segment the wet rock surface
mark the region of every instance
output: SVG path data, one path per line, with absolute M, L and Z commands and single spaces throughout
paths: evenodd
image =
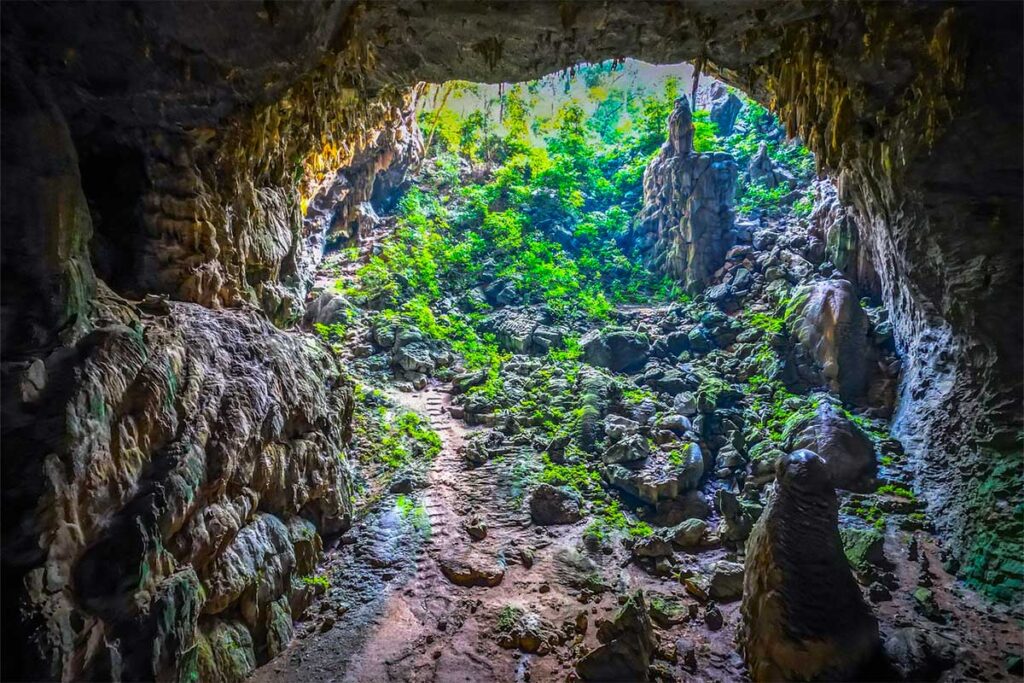
M 826 462 L 810 451 L 797 451 L 779 460 L 776 489 L 748 542 L 743 594 L 741 643 L 753 678 L 758 680 L 859 679 L 880 645 L 877 620 L 863 599 L 843 552 L 838 529 L 838 506 Z

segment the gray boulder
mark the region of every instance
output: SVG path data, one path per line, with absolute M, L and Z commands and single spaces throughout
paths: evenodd
M 606 368 L 614 372 L 632 371 L 641 368 L 646 362 L 649 356 L 651 347 L 648 337 L 642 333 L 620 328 L 607 328 L 592 331 L 583 337 L 580 342 L 584 352 L 584 360 L 592 365 Z
M 612 621 L 599 621 L 597 636 L 602 645 L 584 656 L 577 664 L 576 671 L 583 681 L 646 681 L 651 661 L 656 645 L 652 625 L 642 591 L 638 591 L 627 600 Z
M 529 500 L 529 506 L 531 518 L 535 524 L 542 526 L 572 524 L 582 519 L 580 496 L 562 487 L 556 487 L 549 484 L 540 484 L 532 493 Z
M 642 462 L 628 465 L 610 464 L 605 468 L 604 475 L 610 484 L 652 505 L 667 500 L 675 499 L 681 495 L 696 488 L 704 471 L 703 455 L 698 445 L 690 443 L 670 454 L 659 452 L 652 455 Z
M 833 405 L 823 400 L 814 413 L 793 426 L 789 433 L 789 444 L 792 449 L 807 449 L 819 455 L 827 464 L 834 483 L 837 487 L 849 490 L 868 490 L 877 469 L 874 446 L 867 435 Z
M 625 436 L 607 448 L 601 456 L 601 460 L 606 464 L 632 462 L 645 459 L 649 453 L 649 446 L 646 438 L 641 435 L 633 433 Z

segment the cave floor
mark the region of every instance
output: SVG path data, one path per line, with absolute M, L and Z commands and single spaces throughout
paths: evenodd
M 290 647 L 254 675 L 256 681 L 483 681 L 566 680 L 582 652 L 598 646 L 595 623 L 611 618 L 619 607 L 618 597 L 641 587 L 649 600 L 661 594 L 671 606 L 683 597 L 678 582 L 649 575 L 631 562 L 621 547 L 607 554 L 581 554 L 584 524 L 535 528 L 521 505 L 516 483 L 523 464 L 514 454 L 468 470 L 457 451 L 471 428 L 448 415 L 449 393 L 435 385 L 422 392 L 393 394 L 405 407 L 427 415 L 445 444 L 428 473 L 428 486 L 414 494 L 385 496 L 343 539 L 342 545 L 327 554 L 322 571 L 331 581 L 331 589 L 309 611 Z M 701 660 L 700 680 L 745 680 L 743 662 L 733 646 L 739 601 L 720 605 L 726 626 L 717 631 L 708 630 L 702 621 L 668 624 L 657 632 L 663 675 L 677 680 L 687 675 L 685 658 L 675 650 L 693 647 Z M 534 644 L 527 633 L 518 643 L 499 644 L 502 615 L 516 608 L 536 616 Z M 502 572 L 501 584 L 493 587 L 456 585 L 445 576 L 441 566 L 460 563 L 468 575 Z M 470 518 L 487 525 L 486 538 L 474 541 L 463 527 Z M 725 550 L 712 550 L 702 554 L 701 563 L 725 558 Z M 524 653 L 519 646 L 538 647 L 538 652 Z M 576 625 L 587 621 L 585 635 Z
M 735 645 L 740 601 L 719 602 L 724 625 L 715 631 L 706 623 L 704 608 L 673 579 L 654 576 L 635 564 L 620 544 L 605 546 L 602 552 L 586 552 L 583 536 L 585 521 L 574 525 L 542 527 L 532 525 L 522 502 L 521 482 L 529 462 L 526 449 L 469 469 L 459 450 L 474 429 L 451 417 L 449 386 L 434 384 L 419 392 L 390 394 L 398 403 L 425 416 L 442 437 L 443 449 L 428 471 L 425 486 L 411 494 L 385 494 L 326 554 L 321 570 L 332 587 L 309 608 L 287 650 L 255 672 L 254 681 L 575 681 L 574 665 L 582 655 L 598 646 L 596 624 L 612 618 L 626 594 L 641 588 L 652 606 L 657 644 L 654 669 L 662 680 L 747 681 L 745 666 Z M 1018 680 L 1007 672 L 1002 654 L 1015 646 L 1017 625 L 956 583 L 941 567 L 939 546 L 925 533 L 909 535 L 895 530 L 886 537 L 886 555 L 892 559 L 899 586 L 891 599 L 875 606 L 884 635 L 911 625 L 956 640 L 958 662 L 942 680 Z M 912 595 L 922 582 L 931 586 L 945 623 L 923 619 Z M 721 548 L 708 548 L 693 557 L 697 571 L 720 559 L 743 560 Z M 443 565 L 458 574 L 460 583 L 501 579 L 497 586 L 458 585 L 444 575 Z M 474 541 L 465 526 L 486 526 L 486 537 Z M 509 618 L 529 625 L 509 635 Z

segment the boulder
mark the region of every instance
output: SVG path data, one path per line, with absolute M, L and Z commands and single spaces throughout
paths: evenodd
M 708 528 L 708 524 L 703 519 L 691 518 L 680 523 L 676 526 L 669 530 L 670 537 L 674 543 L 684 549 L 696 546 L 701 542 Z
M 652 455 L 642 462 L 627 465 L 609 464 L 604 471 L 604 476 L 609 483 L 623 491 L 653 505 L 662 501 L 674 499 L 687 492 L 696 488 L 704 472 L 703 456 L 700 447 L 691 443 L 669 454 L 660 452 Z
M 351 315 L 352 304 L 337 292 L 325 291 L 318 297 L 307 304 L 303 319 L 303 326 L 308 329 L 317 323 L 326 325 L 347 323 Z
M 725 602 L 738 599 L 742 596 L 744 579 L 744 565 L 723 560 L 713 564 L 709 587 L 709 596 L 713 599 Z
M 870 322 L 859 302 L 854 286 L 847 280 L 825 280 L 799 289 L 794 295 L 789 325 L 796 345 L 793 366 L 788 368 L 787 382 L 823 386 L 837 394 L 845 401 L 855 402 L 863 397 L 868 385 L 875 354 L 869 338 Z
M 601 455 L 601 460 L 606 464 L 633 462 L 645 459 L 648 455 L 650 450 L 647 440 L 644 436 L 635 433 L 623 437 L 607 448 Z
M 861 429 L 828 401 L 821 401 L 814 412 L 792 426 L 788 433 L 788 443 L 792 449 L 804 449 L 812 451 L 818 455 L 827 463 L 834 485 L 843 489 L 864 491 L 870 489 L 870 482 L 876 473 L 877 467 L 873 443 Z
M 504 578 L 505 566 L 492 557 L 484 555 L 481 551 L 469 549 L 450 549 L 442 554 L 438 559 L 438 563 L 443 575 L 453 584 L 464 587 L 493 587 L 499 585 Z
M 605 328 L 592 331 L 583 337 L 580 342 L 584 353 L 584 360 L 589 364 L 606 368 L 614 372 L 632 371 L 641 368 L 647 361 L 651 348 L 649 339 L 645 334 L 622 328 Z
M 712 101 L 709 118 L 717 127 L 717 136 L 724 137 L 731 135 L 737 118 L 743 106 L 742 100 L 731 92 L 727 91 Z
M 580 497 L 575 493 L 565 488 L 553 486 L 549 484 L 540 484 L 532 493 L 529 500 L 529 506 L 531 518 L 536 525 L 558 525 L 575 523 L 582 518 Z
M 742 544 L 749 536 L 760 514 L 760 507 L 752 504 L 743 502 L 733 493 L 723 489 L 718 489 L 715 495 L 716 504 L 722 516 L 722 520 L 719 530 L 719 534 L 722 539 L 736 544 Z
M 671 556 L 673 553 L 673 549 L 669 540 L 662 534 L 655 533 L 638 539 L 633 543 L 632 554 L 634 558 L 659 558 Z
M 884 653 L 889 665 L 901 680 L 910 681 L 927 681 L 938 680 L 943 672 L 953 667 L 956 662 L 956 643 L 941 634 L 914 627 L 905 627 L 897 630 L 884 641 Z
M 806 450 L 792 453 L 778 462 L 775 484 L 767 506 L 747 542 L 741 626 L 738 637 L 753 680 L 856 680 L 879 648 L 878 623 L 863 598 L 846 559 L 838 528 L 838 503 L 828 466 L 822 458 Z
M 400 347 L 394 354 L 393 361 L 394 365 L 408 372 L 416 372 L 428 375 L 432 373 L 435 367 L 435 362 L 429 346 L 424 342 L 414 342 Z
M 621 441 L 624 437 L 635 435 L 639 429 L 639 423 L 629 418 L 618 415 L 607 415 L 604 421 L 604 430 L 606 435 L 610 441 L 615 442 Z
M 499 345 L 505 350 L 520 354 L 542 354 L 562 344 L 565 333 L 564 328 L 548 325 L 550 316 L 546 314 L 540 309 L 502 308 L 490 315 L 483 325 L 483 329 L 494 334 Z
M 612 621 L 599 621 L 597 636 L 602 645 L 585 655 L 576 665 L 576 672 L 584 681 L 647 681 L 648 671 L 656 645 L 652 626 L 642 591 L 636 591 L 624 604 Z

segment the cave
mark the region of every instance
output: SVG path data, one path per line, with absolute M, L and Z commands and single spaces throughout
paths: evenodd
M 1021 5 L 1012 2 L 728 2 L 333 2 L 4 3 L 2 11 L 2 291 L 2 564 L 4 680 L 491 679 L 678 680 L 1021 680 L 1024 481 Z M 439 124 L 446 84 L 457 81 L 497 90 L 500 123 L 520 92 L 634 68 L 634 60 L 689 69 L 649 118 L 661 139 L 644 148 L 633 131 L 604 141 L 592 180 L 615 200 L 569 199 L 571 222 L 543 214 L 543 171 L 584 157 L 527 136 L 453 166 L 460 152 Z M 389 271 L 425 226 L 441 241 L 476 230 L 459 268 L 477 278 L 432 295 L 430 273 Z M 701 126 L 729 96 L 772 125 L 744 124 L 778 199 L 787 194 L 781 214 L 758 210 L 751 148 Z M 618 301 L 599 303 L 590 269 L 610 278 L 612 258 L 653 278 Z M 594 331 L 564 325 L 562 305 L 587 295 L 588 310 L 612 321 Z M 580 269 L 575 277 L 522 276 L 522 256 Z M 613 206 L 630 206 L 628 227 L 572 230 Z M 871 471 L 841 471 L 827 450 L 859 451 Z M 674 473 L 653 483 L 637 478 L 637 462 L 656 461 Z M 814 168 L 793 179 L 785 166 L 805 146 Z M 579 246 L 595 229 L 609 245 L 594 259 Z M 389 372 L 391 386 L 371 386 L 366 370 Z M 774 354 L 771 372 L 747 371 L 763 354 Z M 368 297 L 361 282 L 387 284 Z M 435 541 L 458 536 L 458 552 Z

